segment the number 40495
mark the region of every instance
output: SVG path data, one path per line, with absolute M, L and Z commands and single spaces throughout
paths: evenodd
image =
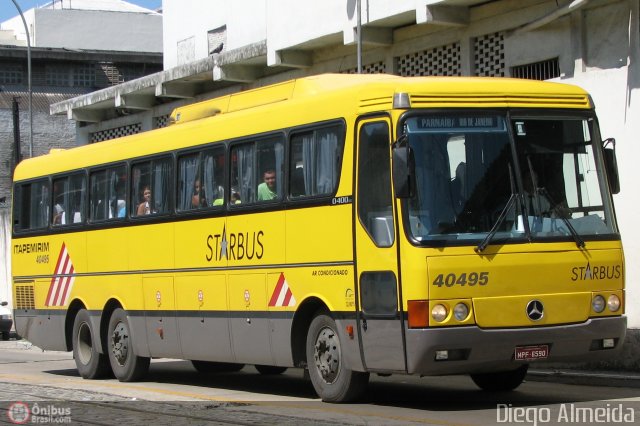
M 483 286 L 488 284 L 489 280 L 489 272 L 472 272 L 468 273 L 455 274 L 453 273 L 447 274 L 439 274 L 434 280 L 432 284 L 440 287 L 445 286 L 450 287 L 457 285 L 466 286 L 464 285 L 473 286 L 478 285 Z

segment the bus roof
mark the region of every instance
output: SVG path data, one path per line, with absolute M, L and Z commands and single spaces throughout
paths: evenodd
M 17 167 L 14 176 L 15 181 L 162 152 L 220 140 L 329 119 L 392 109 L 394 93 L 407 93 L 413 108 L 436 108 L 459 107 L 505 108 L 510 107 L 590 109 L 591 104 L 587 93 L 579 87 L 565 84 L 506 78 L 460 77 L 402 77 L 384 74 L 357 75 L 341 74 L 323 74 L 280 83 L 196 103 L 175 109 L 169 119 L 174 125 L 168 127 L 67 150 L 53 150 L 48 154 L 23 161 Z M 190 141 L 175 136 L 188 128 L 192 131 Z M 274 122 L 270 109 L 278 109 L 280 122 Z M 251 120 L 252 127 L 235 125 L 238 120 Z M 305 121 L 302 111 L 316 111 L 314 116 Z M 312 108 L 321 104 L 330 105 L 330 108 Z M 216 132 L 212 137 L 211 127 L 205 125 L 214 124 Z

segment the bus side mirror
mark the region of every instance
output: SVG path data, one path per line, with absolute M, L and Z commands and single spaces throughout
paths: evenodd
M 415 188 L 415 164 L 413 152 L 411 148 L 407 144 L 395 143 L 393 147 L 392 166 L 392 177 L 395 194 L 397 198 L 410 198 L 414 196 Z
M 610 189 L 613 194 L 618 194 L 620 191 L 620 186 L 617 162 L 615 151 L 615 139 L 609 138 L 604 141 L 603 144 L 604 150 L 603 148 L 605 167 L 610 188 Z M 607 145 L 611 145 L 611 148 L 607 147 Z

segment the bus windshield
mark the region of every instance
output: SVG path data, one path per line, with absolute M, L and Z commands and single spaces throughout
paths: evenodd
M 582 116 L 534 116 L 509 117 L 505 114 L 459 113 L 413 115 L 404 122 L 405 133 L 415 158 L 416 192 L 407 202 L 408 224 L 407 229 L 413 241 L 421 244 L 446 243 L 462 240 L 467 244 L 484 239 L 489 233 L 493 242 L 521 242 L 527 240 L 573 240 L 580 242 L 616 232 L 612 208 L 600 155 L 593 143 L 600 140 L 593 119 Z

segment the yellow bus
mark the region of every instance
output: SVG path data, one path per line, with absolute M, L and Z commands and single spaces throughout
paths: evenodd
M 112 373 L 121 381 L 136 381 L 146 373 L 151 358 L 167 357 L 190 360 L 199 372 L 235 371 L 250 363 L 262 374 L 278 374 L 291 367 L 306 368 L 317 394 L 325 401 L 352 401 L 364 392 L 370 373 L 428 375 L 470 374 L 477 385 L 486 390 L 512 390 L 523 381 L 529 364 L 544 361 L 585 361 L 615 356 L 625 337 L 623 252 L 611 197 L 619 188 L 612 140 L 602 141 L 592 100 L 581 88 L 561 84 L 514 79 L 325 75 L 308 77 L 176 108 L 165 128 L 41 156 L 21 162 L 14 175 L 12 269 L 17 333 L 44 349 L 73 351 L 80 376 L 91 379 Z

